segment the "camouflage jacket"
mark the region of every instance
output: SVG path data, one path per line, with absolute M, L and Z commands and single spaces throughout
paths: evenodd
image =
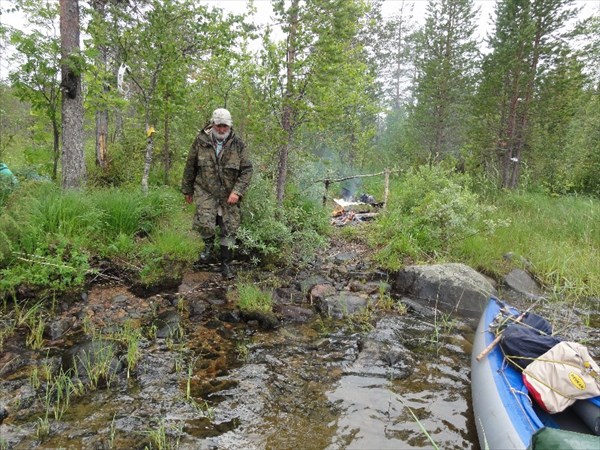
M 181 189 L 183 194 L 190 195 L 199 190 L 208 195 L 221 204 L 225 203 L 231 192 L 237 193 L 240 197 L 245 194 L 249 186 L 253 169 L 245 144 L 235 134 L 233 128 L 223 147 L 217 159 L 211 136 L 211 127 L 207 125 L 197 136 L 190 150 L 184 170 Z

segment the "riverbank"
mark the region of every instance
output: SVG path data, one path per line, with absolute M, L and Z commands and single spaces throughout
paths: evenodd
M 1 424 L 3 447 L 12 449 L 47 448 L 92 449 L 105 448 L 228 448 L 344 448 L 352 446 L 430 448 L 431 444 L 421 425 L 440 448 L 478 448 L 470 404 L 469 363 L 474 321 L 424 306 L 416 309 L 417 299 L 403 298 L 392 291 L 392 273 L 381 271 L 371 257 L 372 251 L 360 242 L 334 239 L 331 246 L 302 271 L 262 271 L 238 264 L 238 281 L 225 284 L 218 273 L 186 271 L 179 285 L 157 292 L 145 292 L 123 285 L 95 285 L 76 299 L 55 304 L 53 315 L 38 315 L 37 322 L 22 316 L 15 334 L 6 339 L 0 364 Z M 598 348 L 598 311 L 578 306 L 566 311 L 564 305 L 552 317 L 594 348 Z M 237 308 L 237 283 L 252 283 L 271 295 L 274 314 L 249 314 Z

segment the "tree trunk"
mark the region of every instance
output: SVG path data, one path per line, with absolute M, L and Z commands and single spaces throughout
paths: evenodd
M 113 113 L 114 115 L 114 132 L 112 137 L 111 142 L 123 142 L 124 138 L 123 112 L 119 107 L 115 108 Z
M 526 144 L 529 133 L 529 113 L 531 106 L 535 84 L 537 77 L 537 68 L 539 63 L 541 38 L 540 25 L 537 30 L 533 44 L 531 65 L 530 63 L 525 95 L 522 104 L 521 113 L 519 117 L 515 146 L 514 155 L 518 162 L 514 164 L 509 184 L 510 189 L 515 189 L 519 183 L 522 152 Z
M 60 0 L 60 27 L 62 64 L 61 62 L 62 112 L 62 185 L 64 189 L 82 187 L 85 182 L 86 170 L 84 154 L 83 127 L 83 119 L 84 113 L 81 80 L 80 46 L 79 48 L 80 36 L 79 13 L 78 0 Z
M 163 155 L 163 165 L 164 177 L 163 181 L 166 186 L 169 182 L 169 176 L 172 163 L 172 154 L 170 146 L 170 117 L 169 98 L 170 98 L 168 90 L 165 93 L 165 105 L 164 128 L 164 139 L 162 155 Z
M 154 129 L 148 123 L 146 124 L 147 140 L 146 151 L 144 163 L 144 168 L 142 180 L 142 192 L 147 195 L 149 188 L 149 176 L 152 163 L 153 156 L 154 140 L 153 142 Z
M 96 111 L 96 164 L 104 170 L 107 168 L 107 150 L 108 128 L 109 115 L 107 109 L 105 109 Z
M 402 78 L 402 65 L 405 60 L 404 53 L 404 41 L 403 43 L 404 35 L 403 36 L 404 28 L 404 8 L 405 4 L 403 1 L 400 6 L 399 17 L 400 15 L 400 23 L 398 24 L 397 47 L 395 58 L 395 76 L 394 80 L 395 88 L 395 96 L 393 102 L 395 110 L 399 111 L 402 106 L 402 100 L 401 96 L 403 91 Z
M 52 179 L 56 181 L 58 176 L 58 166 L 60 158 L 60 129 L 57 117 L 56 116 L 57 111 L 53 107 L 52 118 L 53 140 L 53 166 Z
M 107 153 L 108 131 L 109 113 L 106 104 L 106 100 L 109 90 L 108 83 L 104 82 L 102 88 L 102 94 L 100 103 L 96 112 L 96 164 L 104 171 L 107 167 Z M 108 66 L 108 48 L 106 44 L 102 43 L 97 45 L 98 53 L 96 60 L 97 67 L 101 70 L 103 80 Z M 104 18 L 106 15 L 105 1 L 97 0 L 91 2 L 92 6 L 100 18 Z
M 286 141 L 281 147 L 279 153 L 277 187 L 277 203 L 281 206 L 283 202 L 287 172 L 289 152 L 293 136 L 293 120 L 294 112 L 292 103 L 293 99 L 294 85 L 294 67 L 296 59 L 296 42 L 298 30 L 299 10 L 299 0 L 293 0 L 289 12 L 289 33 L 287 39 L 286 81 L 286 91 L 284 101 L 282 116 L 282 126 L 286 135 Z
M 511 179 L 513 179 L 513 174 L 516 165 L 520 164 L 516 150 L 518 130 L 518 118 L 522 93 L 521 88 L 522 79 L 524 70 L 521 66 L 521 62 L 525 56 L 525 51 L 524 44 L 521 44 L 515 59 L 519 63 L 514 65 L 514 71 L 508 109 L 507 122 L 504 131 L 506 146 L 506 150 L 503 156 L 502 171 L 502 182 L 501 187 L 511 189 Z

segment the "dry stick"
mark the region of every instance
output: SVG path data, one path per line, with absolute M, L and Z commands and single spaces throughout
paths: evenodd
M 369 177 L 381 175 L 386 173 L 386 171 L 380 171 L 382 172 L 370 174 L 356 175 L 349 176 L 336 179 L 325 179 L 315 180 L 314 183 L 322 182 L 329 183 L 339 182 L 351 179 L 358 178 Z M 395 169 L 397 170 L 390 170 L 389 173 L 396 173 L 400 171 L 400 169 Z
M 396 173 L 400 172 L 400 169 L 392 170 L 387 169 L 381 172 L 371 174 L 355 175 L 349 176 L 336 179 L 325 179 L 315 180 L 314 183 L 324 182 L 325 188 L 325 192 L 323 196 L 323 205 L 325 205 L 327 199 L 327 195 L 328 189 L 330 184 L 347 180 L 356 178 L 360 178 L 377 176 L 385 174 L 385 186 L 386 194 L 384 202 L 384 206 L 387 202 L 387 194 L 389 190 L 389 175 L 392 173 Z
M 493 349 L 500 341 L 502 337 L 502 332 L 500 332 L 492 342 L 476 357 L 476 360 L 479 361 L 493 350 Z M 519 323 L 525 316 L 529 312 L 542 300 L 546 298 L 541 297 L 522 313 L 518 316 L 514 323 Z

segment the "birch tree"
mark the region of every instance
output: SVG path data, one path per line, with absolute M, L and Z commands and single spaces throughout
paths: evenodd
M 278 0 L 273 2 L 274 10 L 285 36 L 284 42 L 278 44 L 267 43 L 264 57 L 270 69 L 264 82 L 267 98 L 269 98 L 282 132 L 278 145 L 276 184 L 277 200 L 282 205 L 285 193 L 285 187 L 288 176 L 290 151 L 294 148 L 297 131 L 302 124 L 319 117 L 318 111 L 325 103 L 317 93 L 332 92 L 338 88 L 337 102 L 342 102 L 344 98 L 339 96 L 341 91 L 347 96 L 351 91 L 342 89 L 351 78 L 352 83 L 357 80 L 356 76 L 345 77 L 351 73 L 349 62 L 353 56 L 357 57 L 356 48 L 353 44 L 358 34 L 359 21 L 365 12 L 361 3 L 347 0 L 293 0 L 289 2 Z M 352 106 L 348 104 L 347 112 L 352 114 Z M 361 64 L 358 59 L 352 60 L 357 66 Z M 343 115 L 339 114 L 337 120 L 343 121 Z
M 10 29 L 10 41 L 16 51 L 12 55 L 9 60 L 11 69 L 9 73 L 9 79 L 19 99 L 30 103 L 33 111 L 33 116 L 37 118 L 41 117 L 50 125 L 52 132 L 52 168 L 51 175 L 53 180 L 57 180 L 60 155 L 61 116 L 60 64 L 61 48 L 60 39 L 57 27 L 59 12 L 58 5 L 49 3 L 37 4 L 17 3 L 17 7 L 21 10 L 31 24 L 35 25 L 35 31 L 25 31 L 17 29 Z

